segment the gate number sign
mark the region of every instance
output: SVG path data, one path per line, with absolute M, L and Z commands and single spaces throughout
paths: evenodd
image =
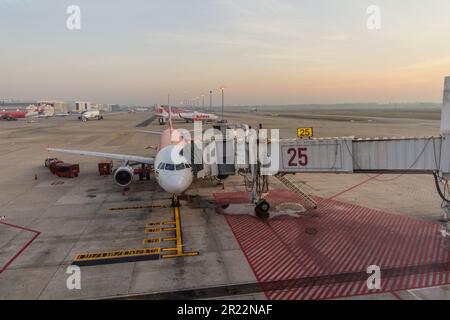
M 311 127 L 307 128 L 298 128 L 297 130 L 297 134 L 299 138 L 308 137 L 313 137 L 313 128 Z

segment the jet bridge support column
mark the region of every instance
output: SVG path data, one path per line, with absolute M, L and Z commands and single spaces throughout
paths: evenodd
M 450 179 L 450 77 L 446 77 L 445 79 L 443 99 L 443 107 L 441 117 L 441 125 L 440 129 L 442 137 L 442 142 L 441 165 L 440 172 L 443 178 Z
M 450 236 L 450 223 L 449 219 L 450 213 L 450 203 L 447 202 L 444 207 L 445 214 L 444 215 L 446 222 L 446 235 L 447 237 Z
M 448 180 L 450 177 L 450 77 L 446 77 L 444 85 L 443 102 L 443 107 L 441 115 L 441 127 L 440 127 L 442 138 L 442 149 L 440 163 L 440 172 L 441 178 Z M 450 224 L 449 220 L 450 216 L 450 202 L 445 199 L 445 193 L 443 197 L 444 205 L 443 204 L 444 213 L 444 220 L 446 224 L 446 236 L 448 237 L 450 234 Z

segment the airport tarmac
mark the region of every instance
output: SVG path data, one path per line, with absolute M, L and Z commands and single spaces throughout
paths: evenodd
M 138 181 L 125 190 L 115 185 L 111 176 L 101 178 L 96 167 L 100 160 L 52 153 L 66 162 L 80 163 L 81 175 L 74 179 L 62 179 L 52 175 L 44 165 L 47 146 L 138 155 L 154 155 L 155 151 L 145 147 L 157 144 L 158 137 L 138 132 L 136 126 L 152 115 L 147 113 L 113 115 L 102 121 L 80 122 L 73 118 L 42 119 L 35 123 L 18 122 L 0 122 L 0 299 L 99 299 L 104 298 L 159 299 L 164 298 L 323 299 L 450 299 L 449 242 L 440 236 L 441 201 L 436 193 L 432 176 L 414 175 L 365 175 L 303 174 L 295 176 L 295 180 L 322 204 L 316 213 L 306 214 L 300 218 L 284 217 L 266 222 L 247 216 L 226 216 L 215 210 L 221 199 L 232 198 L 245 191 L 241 177 L 230 177 L 223 187 L 209 181 L 197 181 L 186 193 L 194 197 L 181 200 L 181 216 L 184 251 L 199 251 L 197 256 L 81 267 L 81 290 L 67 290 L 67 268 L 79 253 L 133 249 L 156 246 L 142 244 L 143 239 L 153 236 L 143 232 L 147 223 L 167 221 L 173 218 L 171 208 L 161 207 L 110 211 L 109 208 L 170 205 L 170 197 L 152 181 Z M 313 117 L 292 117 L 291 111 L 271 115 L 256 113 L 225 113 L 229 121 L 280 129 L 280 138 L 295 138 L 297 127 L 314 127 L 316 137 L 356 136 L 361 137 L 419 136 L 439 134 L 439 120 L 413 118 L 361 117 L 352 119 Z M 391 271 L 381 290 L 368 291 L 358 288 L 366 282 L 361 277 L 369 260 L 380 261 Z M 417 253 L 410 244 L 411 258 L 400 261 L 379 252 L 401 252 L 401 245 L 417 243 Z M 269 187 L 277 193 L 285 187 L 272 179 Z M 156 131 L 163 130 L 156 121 L 146 129 Z M 179 123 L 175 126 L 192 129 L 192 124 Z M 373 247 L 366 253 L 360 242 Z M 332 279 L 332 284 L 325 287 L 323 282 Z M 349 266 L 341 270 L 337 263 Z M 365 242 L 372 237 L 374 242 Z

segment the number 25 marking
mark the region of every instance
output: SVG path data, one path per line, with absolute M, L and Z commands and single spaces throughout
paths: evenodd
M 307 166 L 308 162 L 308 157 L 306 153 L 307 149 L 308 148 L 300 148 L 294 149 L 296 148 L 289 148 L 288 153 L 291 157 L 288 163 L 288 166 L 293 167 L 295 167 L 299 165 L 302 166 Z M 298 161 L 296 163 L 296 161 L 298 157 Z

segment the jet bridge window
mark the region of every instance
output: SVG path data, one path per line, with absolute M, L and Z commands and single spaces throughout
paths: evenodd
M 165 164 L 165 170 L 174 171 L 175 169 L 175 165 L 173 164 L 167 164 L 169 163 Z

